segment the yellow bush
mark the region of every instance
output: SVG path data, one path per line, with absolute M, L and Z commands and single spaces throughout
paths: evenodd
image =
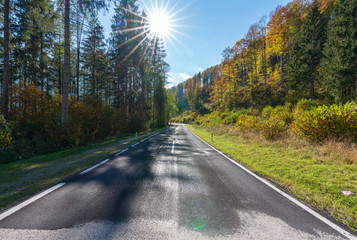
M 324 141 L 328 139 L 347 140 L 357 142 L 357 104 L 353 103 L 347 103 L 349 104 L 342 105 L 322 106 L 312 110 L 301 113 L 297 118 L 293 126 L 294 132 L 300 137 L 307 140 L 314 142 L 320 142 Z
M 250 130 L 259 130 L 261 125 L 261 120 L 259 117 L 251 115 L 244 114 L 240 116 L 239 115 L 236 125 L 239 129 L 243 131 Z

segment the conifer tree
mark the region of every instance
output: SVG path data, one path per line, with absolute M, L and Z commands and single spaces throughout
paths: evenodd
M 334 8 L 332 14 L 332 18 L 329 23 L 328 28 L 327 40 L 324 52 L 324 61 L 323 65 L 324 69 L 324 82 L 325 92 L 333 97 L 336 102 L 346 102 L 352 100 L 356 100 L 357 94 L 356 90 L 357 88 L 357 13 L 357 0 L 338 0 Z

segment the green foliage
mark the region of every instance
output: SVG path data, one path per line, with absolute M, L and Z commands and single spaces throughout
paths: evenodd
M 336 103 L 342 102 L 346 102 L 357 99 L 356 91 L 357 85 L 356 79 L 357 73 L 357 39 L 356 35 L 357 23 L 357 0 L 338 0 L 332 12 L 332 18 L 329 22 L 327 40 L 324 51 L 324 56 L 325 56 L 323 65 L 324 75 L 324 86 L 326 94 L 331 95 L 334 99 Z
M 243 113 L 239 112 L 231 112 L 230 114 L 225 117 L 222 121 L 223 124 L 235 124 L 238 120 L 239 116 Z
M 2 149 L 10 146 L 12 141 L 11 132 L 11 131 L 6 121 L 2 115 L 0 115 L 0 152 L 1 150 Z
M 236 125 L 239 129 L 243 131 L 252 130 L 260 130 L 261 124 L 261 120 L 259 117 L 251 115 L 243 114 L 241 115 L 240 115 L 236 124 Z
M 320 142 L 331 139 L 342 140 L 357 141 L 357 104 L 353 103 L 348 103 L 344 105 L 321 106 L 315 109 L 308 111 L 304 112 L 299 116 L 297 118 L 294 124 L 294 130 L 296 134 L 304 139 L 314 142 Z
M 276 119 L 277 120 L 272 120 L 266 121 L 262 124 L 261 125 L 260 132 L 265 139 L 270 140 L 275 140 L 282 137 L 282 135 L 288 128 L 288 126 L 284 121 Z
M 268 105 L 266 106 L 262 109 L 262 113 L 261 113 L 263 118 L 268 119 L 270 118 L 271 114 L 274 109 L 272 106 Z
M 318 102 L 314 101 L 316 100 L 306 99 L 303 99 L 299 100 L 299 101 L 296 106 L 296 111 L 308 111 L 318 107 L 319 106 Z

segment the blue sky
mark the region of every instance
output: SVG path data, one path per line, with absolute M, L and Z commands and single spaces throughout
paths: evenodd
M 184 26 L 175 29 L 183 34 L 173 33 L 178 41 L 173 39 L 173 43 L 167 42 L 167 56 L 166 60 L 170 65 L 171 70 L 169 74 L 169 80 L 175 85 L 183 82 L 186 78 L 217 64 L 221 62 L 221 54 L 224 49 L 229 46 L 233 46 L 237 41 L 245 36 L 250 26 L 257 22 L 264 16 L 269 17 L 271 12 L 280 4 L 284 5 L 292 0 L 223 0 L 219 1 L 207 0 L 171 0 L 168 4 L 178 10 L 184 9 L 174 17 L 179 20 L 175 24 Z M 110 33 L 110 28 L 111 24 L 110 19 L 113 14 L 113 10 L 111 8 L 108 13 L 100 14 L 100 20 L 104 26 L 106 38 Z M 150 6 L 150 0 L 139 0 L 140 7 L 145 8 L 143 2 Z M 159 4 L 162 2 L 166 4 L 168 0 L 157 0 Z

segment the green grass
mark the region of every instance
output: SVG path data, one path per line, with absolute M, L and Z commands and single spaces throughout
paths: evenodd
M 18 161 L 6 164 L 0 164 L 0 210 L 17 203 L 54 184 L 62 179 L 90 166 L 108 156 L 115 153 L 133 143 L 144 138 L 153 132 L 149 132 L 140 133 L 137 140 L 133 135 L 112 139 L 94 144 L 89 145 L 49 154 L 43 155 L 30 159 Z
M 225 153 L 238 162 L 275 183 L 306 202 L 332 216 L 347 225 L 356 232 L 357 230 L 357 164 L 349 164 L 330 161 L 322 161 L 317 158 L 314 153 L 313 147 L 298 148 L 284 144 L 264 141 L 243 139 L 239 134 L 225 134 L 224 131 L 218 131 L 211 128 L 198 126 L 189 126 L 187 127 L 200 137 Z M 356 194 L 349 197 L 345 196 L 340 191 L 348 190 Z M 211 132 L 214 131 L 214 142 L 211 142 Z

